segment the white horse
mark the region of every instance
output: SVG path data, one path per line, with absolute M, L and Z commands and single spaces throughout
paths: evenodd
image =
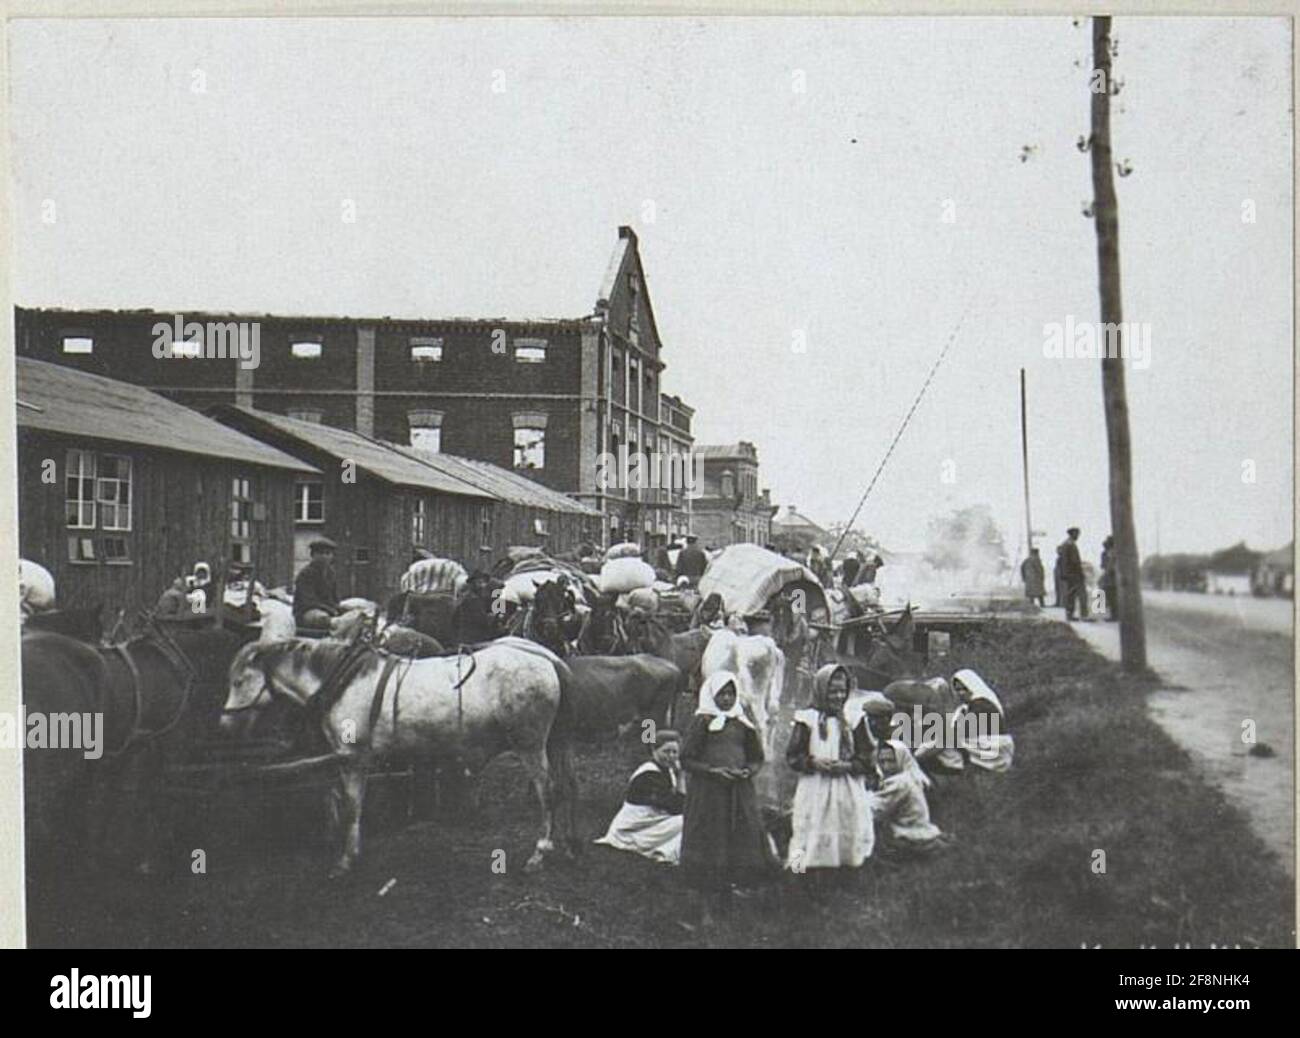
M 501 753 L 514 752 L 528 772 L 542 810 L 542 831 L 525 871 L 534 871 L 554 848 L 557 816 L 567 818 L 567 839 L 572 843 L 576 780 L 572 764 L 570 702 L 571 671 L 559 658 L 534 642 L 513 638 L 499 639 L 472 654 L 412 660 L 331 639 L 252 643 L 242 648 L 229 669 L 229 693 L 221 721 L 223 729 L 235 735 L 245 730 L 276 695 L 313 710 L 339 763 L 339 776 L 331 797 L 332 814 L 342 833 L 342 850 L 332 874 L 348 872 L 359 857 L 361 818 L 367 773 L 372 764 L 395 759 L 435 761 L 476 772 Z
M 729 671 L 737 675 L 739 683 L 738 696 L 743 706 L 748 709 L 763 740 L 764 750 L 769 760 L 773 759 L 776 748 L 773 744 L 775 716 L 779 708 L 784 684 L 785 656 L 772 638 L 760 635 L 742 635 L 729 628 L 714 632 L 705 649 L 701 662 L 701 674 L 706 679 L 717 670 Z

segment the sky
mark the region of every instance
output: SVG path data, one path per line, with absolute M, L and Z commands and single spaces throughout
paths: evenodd
M 621 223 L 636 229 L 667 366 L 662 385 L 694 406 L 697 443 L 754 441 L 772 498 L 827 525 L 850 516 L 946 342 L 952 344 L 862 510 L 858 524 L 893 549 L 921 548 L 931 516 L 987 503 L 1017 555 L 1024 543 L 1018 376 L 1026 369 L 1033 524 L 1052 546 L 1077 524 L 1090 558 L 1109 528 L 1106 437 L 1098 360 L 1046 356 L 1047 325 L 1099 321 L 1090 164 L 1075 142 L 1089 130 L 1090 27 L 1066 18 L 952 18 L 287 20 L 14 21 L 10 25 L 14 301 L 20 305 L 410 316 L 579 316 L 591 312 Z M 1125 318 L 1149 334 L 1150 354 L 1128 362 L 1139 551 L 1207 551 L 1240 541 L 1267 551 L 1292 539 L 1292 127 L 1289 23 L 1284 19 L 1115 19 L 1114 155 L 1133 171 L 1117 180 Z

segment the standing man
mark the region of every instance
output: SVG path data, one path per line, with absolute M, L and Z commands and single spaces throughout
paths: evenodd
M 333 564 L 336 546 L 332 540 L 322 537 L 310 542 L 311 561 L 296 576 L 294 588 L 293 615 L 299 627 L 328 628 L 330 619 L 339 614 L 339 600 Z
M 1113 536 L 1107 536 L 1103 542 L 1103 548 L 1100 560 L 1100 575 L 1097 583 L 1104 595 L 1107 620 L 1112 621 L 1117 621 L 1116 570 L 1116 561 Z
M 1026 599 L 1041 607 L 1045 605 L 1045 574 L 1043 565 L 1038 548 L 1032 548 L 1028 557 L 1022 562 L 1021 573 L 1025 588 Z
M 686 538 L 687 543 L 678 556 L 675 569 L 675 576 L 679 578 L 684 576 L 688 578 L 692 587 L 696 586 L 706 570 L 708 563 L 708 557 L 698 545 L 698 536 L 693 534 L 688 534 Z
M 1078 543 L 1080 532 L 1078 527 L 1072 527 L 1067 530 L 1067 540 L 1057 547 L 1065 593 L 1066 620 L 1072 622 L 1075 618 L 1075 609 L 1077 604 L 1080 619 L 1087 620 L 1089 616 L 1085 579 Z

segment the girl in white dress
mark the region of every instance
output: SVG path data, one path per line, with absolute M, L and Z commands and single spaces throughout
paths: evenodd
M 799 777 L 793 803 L 792 834 L 785 867 L 796 873 L 811 869 L 861 866 L 872 851 L 874 838 L 872 814 L 867 785 L 876 786 L 880 776 L 875 760 L 875 742 L 864 715 L 858 713 L 852 724 L 844 716 L 852 678 L 844 667 L 833 664 L 821 668 L 814 677 L 813 707 L 796 712 L 786 760 Z

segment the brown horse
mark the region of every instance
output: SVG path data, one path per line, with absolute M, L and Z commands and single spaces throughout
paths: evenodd
M 575 656 L 567 661 L 573 674 L 573 715 L 576 730 L 585 735 L 609 734 L 624 724 L 649 720 L 659 727 L 668 726 L 676 696 L 682 681 L 682 674 L 673 663 L 648 653 L 623 656 Z
M 167 763 L 182 758 L 215 721 L 224 693 L 226 671 L 240 645 L 251 635 L 222 628 L 192 629 L 149 620 L 143 632 L 114 647 L 93 646 L 51 631 L 25 632 L 22 642 L 23 699 L 28 715 L 99 718 L 100 745 L 90 753 L 76 748 L 28 749 L 25 754 L 25 792 L 30 854 L 40 861 L 52 853 L 62 857 L 75 847 L 85 852 L 82 860 L 94 862 L 115 850 L 150 868 L 169 830 L 162 791 Z M 110 830 L 117 838 L 105 839 Z
M 701 679 L 700 669 L 705 650 L 714 632 L 708 628 L 699 628 L 672 634 L 663 623 L 655 617 L 641 613 L 629 618 L 627 628 L 629 646 L 633 652 L 650 654 L 673 663 L 680 673 L 679 692 L 692 693 L 699 687 Z

